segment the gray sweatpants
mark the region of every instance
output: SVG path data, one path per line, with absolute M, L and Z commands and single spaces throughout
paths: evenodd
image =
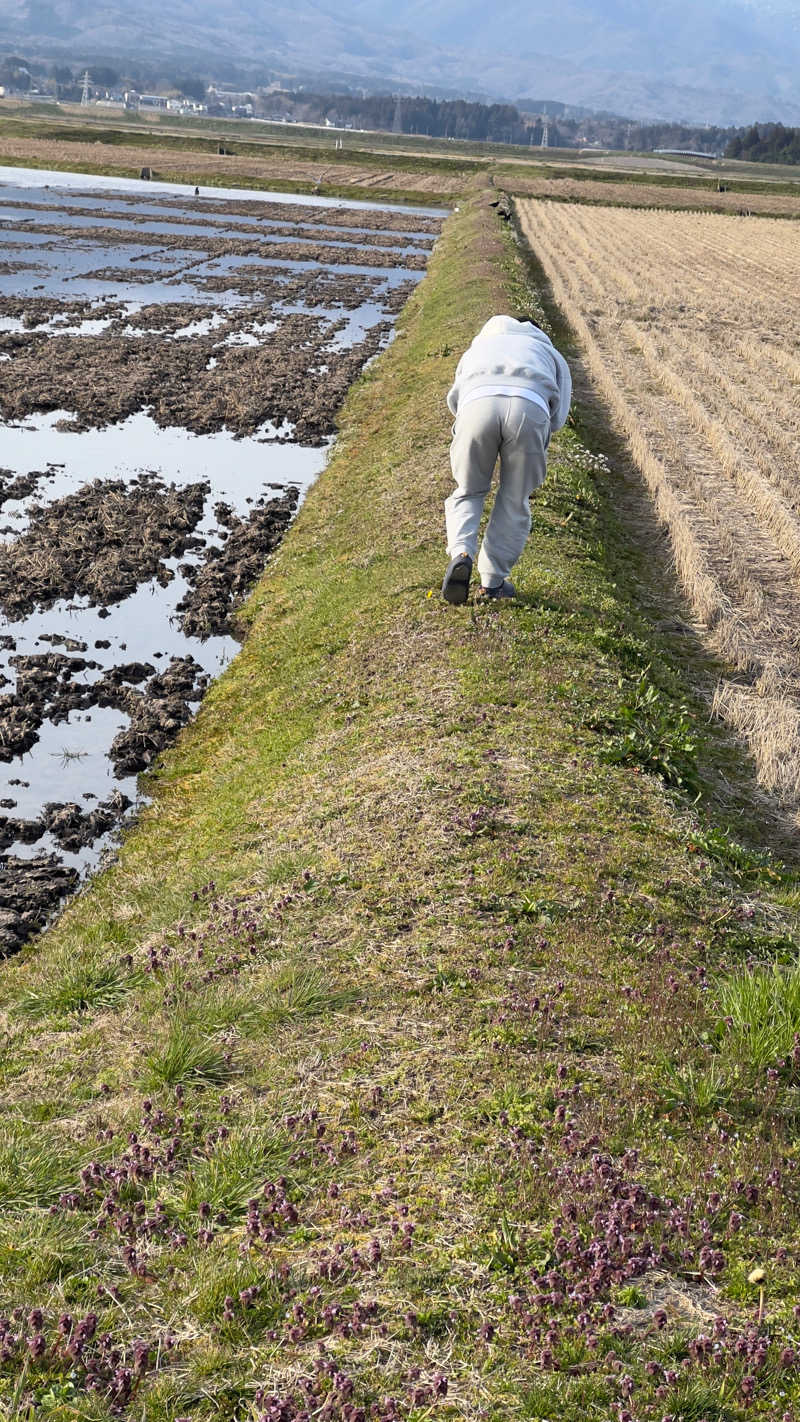
M 445 502 L 448 558 L 464 551 L 475 559 L 480 521 L 498 454 L 500 458 L 499 487 L 477 561 L 483 586 L 497 587 L 507 578 L 523 550 L 531 528 L 529 497 L 543 483 L 546 472 L 546 453 L 550 435 L 550 420 L 545 410 L 525 397 L 483 396 L 470 401 L 457 413 L 450 450 L 451 468 L 457 486 Z

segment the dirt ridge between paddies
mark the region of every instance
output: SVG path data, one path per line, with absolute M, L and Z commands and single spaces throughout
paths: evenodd
M 566 1422 L 797 1416 L 797 1284 L 798 876 L 762 847 L 769 813 L 752 798 L 748 767 L 706 722 L 703 696 L 712 681 L 667 584 L 663 544 L 621 456 L 588 447 L 589 417 L 603 440 L 602 415 L 587 405 L 555 443 L 514 605 L 452 609 L 438 599 L 449 427 L 443 400 L 459 352 L 489 313 L 511 307 L 548 320 L 518 253 L 486 203 L 473 201 L 451 218 L 391 346 L 350 391 L 333 457 L 251 599 L 247 642 L 151 785 L 155 799 L 113 866 L 66 912 L 57 927 L 0 970 L 5 1047 L 0 1088 L 0 1413 L 17 1418 L 304 1419 L 525 1418 Z

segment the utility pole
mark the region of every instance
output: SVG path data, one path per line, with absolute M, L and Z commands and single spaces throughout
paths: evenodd
M 89 97 L 90 77 L 88 69 L 86 69 L 82 77 L 82 85 L 81 106 L 85 107 L 89 105 Z

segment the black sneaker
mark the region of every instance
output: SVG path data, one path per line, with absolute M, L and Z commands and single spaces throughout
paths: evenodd
M 465 551 L 455 555 L 448 564 L 442 585 L 442 597 L 451 604 L 460 605 L 466 603 L 468 595 L 473 562 L 472 558 Z
M 503 583 L 496 587 L 489 587 L 482 585 L 477 591 L 475 595 L 475 600 L 485 600 L 512 599 L 516 597 L 516 590 L 510 579 L 505 579 Z

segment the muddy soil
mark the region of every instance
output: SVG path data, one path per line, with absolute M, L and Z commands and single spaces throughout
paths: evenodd
M 320 470 L 338 409 L 353 378 L 389 338 L 393 316 L 414 290 L 441 219 L 413 212 L 165 195 L 23 189 L 7 186 L 0 227 L 17 228 L 19 243 L 6 242 L 0 279 L 0 416 L 7 422 L 5 468 L 0 470 L 0 508 L 7 505 L 0 539 L 0 711 L 0 827 L 0 953 L 14 951 L 43 924 L 98 856 L 136 796 L 136 774 L 150 766 L 195 712 L 209 681 L 235 652 L 235 612 L 294 516 L 301 488 Z M 156 475 L 166 456 L 173 478 Z
M 173 658 L 163 672 L 157 672 L 152 664 L 139 663 L 115 665 L 92 681 L 78 679 L 85 671 L 96 671 L 100 665 L 96 660 L 52 654 L 41 654 L 10 659 L 17 666 L 17 686 L 15 692 L 0 696 L 0 761 L 11 761 L 35 744 L 45 720 L 58 724 L 66 720 L 73 711 L 107 706 L 126 714 L 131 724 L 119 732 L 112 743 L 109 754 L 119 776 L 126 777 L 145 769 L 190 718 L 193 706 L 200 700 L 208 684 L 208 677 L 193 657 Z M 30 842 L 22 832 L 14 838 Z M 42 828 L 34 839 L 46 831 Z
M 290 268 L 237 266 L 217 275 L 209 275 L 195 268 L 188 274 L 173 275 L 168 269 L 163 278 L 166 284 L 186 289 L 189 282 L 194 292 L 231 293 L 245 300 L 252 300 L 265 305 L 302 303 L 308 305 L 354 310 L 366 303 L 384 305 L 391 300 L 392 310 L 400 309 L 417 284 L 413 279 L 397 282 L 386 293 L 385 278 L 379 275 L 318 271 L 314 269 L 298 272 Z M 86 273 L 87 279 L 118 284 L 131 283 L 130 268 L 101 266 Z M 17 311 L 6 308 L 5 298 L 0 298 L 0 315 L 16 315 Z
M 41 854 L 30 860 L 0 853 L 0 955 L 15 952 L 35 933 L 46 925 L 58 903 L 78 886 L 80 876 L 76 869 L 64 865 L 55 854 Z
M 191 324 L 210 321 L 218 314 L 216 307 L 176 302 L 149 304 L 123 318 L 125 326 L 134 331 L 158 331 L 164 334 L 173 334 Z M 257 308 L 250 308 L 247 314 L 239 307 L 234 322 L 229 321 L 225 323 L 226 330 L 231 330 L 241 323 L 246 314 L 255 319 Z
M 168 222 L 177 235 L 183 234 L 184 229 L 206 224 L 208 233 L 214 238 L 225 240 L 247 237 L 249 224 L 287 240 L 346 243 L 367 247 L 408 249 L 411 245 L 429 253 L 436 236 L 416 232 L 412 234 L 383 229 L 375 231 L 360 230 L 356 224 L 321 225 L 319 221 L 292 220 L 283 212 L 267 223 L 248 215 L 249 221 L 224 233 L 224 224 L 219 224 L 220 232 L 204 218 L 193 213 L 165 213 L 161 215 L 133 210 L 112 216 L 122 225 L 115 229 L 117 243 L 129 229 Z M 95 241 L 95 231 L 102 234 L 97 240 L 108 241 L 108 228 L 101 225 L 106 215 L 97 217 L 97 227 L 86 225 L 87 213 L 83 207 L 59 207 L 59 215 L 79 217 L 81 224 L 72 228 L 65 225 L 67 231 L 91 236 Z M 25 231 L 50 232 L 53 224 L 47 226 L 47 216 L 51 209 L 44 205 L 25 205 L 25 210 L 37 212 L 36 218 L 24 220 Z M 154 241 L 156 236 L 152 233 L 137 234 Z M 0 207 L 6 207 L 0 196 Z M 208 240 L 204 234 L 200 241 Z
M 30 471 L 23 475 L 16 475 L 10 470 L 0 469 L 0 509 L 8 502 L 24 500 L 35 492 L 41 480 L 49 477 L 53 471 L 52 466 L 47 469 L 39 471 Z
M 97 704 L 121 706 L 130 717 L 130 725 L 114 738 L 109 754 L 118 776 L 134 775 L 150 766 L 161 751 L 174 740 L 181 727 L 187 723 L 208 685 L 208 679 L 193 658 L 173 659 L 166 670 L 151 677 L 140 690 L 104 686 Z
M 220 503 L 215 508 L 217 519 L 227 534 L 223 547 L 207 549 L 199 566 L 189 566 L 182 569 L 191 589 L 176 606 L 186 635 L 202 638 L 234 630 L 233 615 L 258 576 L 268 555 L 277 545 L 290 522 L 298 502 L 298 491 L 289 491 L 281 499 L 261 499 L 248 519 L 238 518 L 228 505 Z
M 0 262 L 0 276 L 4 276 L 14 274 L 23 271 L 39 270 L 39 264 L 22 260 L 11 262 L 4 260 Z
M 76 802 L 62 803 L 55 802 L 45 804 L 42 815 L 36 820 L 0 816 L 0 850 L 4 850 L 14 843 L 34 844 L 48 833 L 62 849 L 74 853 L 93 843 L 117 824 L 132 802 L 116 790 L 108 799 L 91 810 L 82 809 Z
M 353 310 L 368 302 L 378 304 L 386 311 L 394 313 L 400 310 L 417 284 L 414 280 L 402 281 L 386 290 L 382 279 L 364 275 L 318 272 L 314 270 L 282 278 L 271 270 L 243 267 L 238 267 L 227 273 L 209 276 L 192 271 L 192 285 L 201 291 L 224 292 L 232 289 L 243 295 L 256 295 L 265 302 L 301 303 Z
M 305 314 L 285 315 L 277 331 L 265 336 L 260 346 L 220 345 L 221 330 L 182 344 L 178 355 L 174 344 L 146 334 L 136 341 L 107 332 L 98 337 L 26 336 L 27 345 L 17 346 L 13 361 L 0 363 L 0 412 L 5 420 L 17 421 L 38 411 L 67 410 L 75 413 L 69 428 L 86 429 L 117 422 L 146 407 L 161 427 L 179 426 L 200 434 L 226 428 L 239 436 L 255 434 L 267 420 L 280 427 L 287 420 L 294 428 L 293 439 L 305 445 L 320 446 L 335 432 L 335 416 L 350 384 L 368 359 L 378 351 L 392 329 L 387 321 L 371 326 L 360 342 L 340 350 L 331 345 L 341 324 Z M 22 338 L 8 336 L 9 345 Z
M 19 297 L 5 295 L 0 298 L 0 317 L 19 319 L 26 331 L 56 318 L 63 324 L 75 324 L 90 315 L 94 319 L 119 316 L 119 305 L 111 302 L 93 303 L 87 300 L 54 303 L 52 297 Z
M 185 222 L 196 220 L 200 214 L 228 221 L 232 216 L 253 220 L 353 229 L 368 229 L 378 232 L 439 235 L 443 218 L 398 209 L 360 208 L 251 200 L 240 201 L 202 198 L 180 199 L 155 194 L 127 195 L 117 193 L 102 205 L 105 212 L 113 211 L 128 220 L 145 222 L 160 214 L 166 219 Z M 37 201 L 24 202 L 12 199 L 0 201 L 2 207 L 50 212 L 56 204 Z M 88 206 L 70 205 L 58 200 L 58 213 L 84 217 Z M 141 211 L 146 204 L 147 214 Z M 176 209 L 176 200 L 182 205 Z
M 136 244 L 155 252 L 177 249 L 181 251 L 202 253 L 205 260 L 225 256 L 253 257 L 273 261 L 307 261 L 322 264 L 382 268 L 402 267 L 411 270 L 424 270 L 428 254 L 427 250 L 389 249 L 380 246 L 356 245 L 341 238 L 343 245 L 326 245 L 310 238 L 299 240 L 281 235 L 277 240 L 259 240 L 259 236 L 216 235 L 205 236 L 182 231 L 173 224 L 175 231 L 154 233 L 138 230 L 135 235 Z M 26 231 L 63 240 L 90 239 L 93 245 L 118 247 L 132 236 L 130 232 L 111 227 L 78 228 L 43 222 L 26 226 Z M 366 242 L 379 240 L 365 237 Z
M 139 583 L 153 579 L 169 581 L 173 575 L 164 560 L 182 555 L 190 545 L 190 535 L 202 517 L 208 485 L 200 484 L 163 490 L 158 480 L 143 473 L 134 485 L 116 480 L 96 480 L 76 493 L 45 506 L 31 506 L 28 527 L 13 543 L 0 547 L 0 609 L 13 621 L 37 608 L 46 608 L 63 599 L 85 596 L 90 605 L 109 605 L 129 596 Z

